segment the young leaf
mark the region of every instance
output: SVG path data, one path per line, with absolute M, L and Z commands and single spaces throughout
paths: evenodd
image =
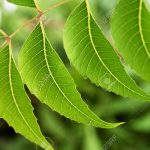
M 35 7 L 35 5 L 34 0 L 7 0 L 7 1 L 17 5 L 26 6 L 31 7 Z
M 93 83 L 117 94 L 127 97 L 131 97 L 137 99 L 150 100 L 150 96 L 137 87 L 134 81 L 128 76 L 123 67 L 116 53 L 110 43 L 106 39 L 91 15 L 89 7 L 88 0 L 86 0 L 74 10 L 68 19 L 65 26 L 64 37 L 64 46 L 69 59 L 78 71 L 86 78 L 88 77 Z
M 4 47 L 6 48 L 0 49 L 0 118 L 2 118 L 6 120 L 8 124 L 14 128 L 16 132 L 21 134 L 31 141 L 39 145 L 45 149 L 48 150 L 53 150 L 53 149 L 43 136 L 37 123 L 37 121 L 33 113 L 33 109 L 30 103 L 29 99 L 26 94 L 19 74 L 16 68 L 14 61 L 11 57 L 11 50 L 8 46 Z
M 150 17 L 150 13 L 147 9 L 143 0 L 120 0 L 117 6 L 116 7 L 112 20 L 112 32 L 115 42 L 116 46 L 122 55 L 125 61 L 144 79 L 150 82 L 150 70 L 149 72 L 150 66 Z
M 81 123 L 90 124 L 97 127 L 106 128 L 111 128 L 117 126 L 121 124 L 115 124 L 107 123 L 98 118 L 94 113 L 92 113 L 85 103 L 82 100 L 79 94 L 76 89 L 75 83 L 57 54 L 51 46 L 46 36 L 42 23 L 40 23 L 34 30 L 30 36 L 25 43 L 20 53 L 19 58 L 19 69 L 22 77 L 24 81 L 27 85 L 31 92 L 37 96 L 40 100 L 62 115 L 66 116 L 66 117 Z

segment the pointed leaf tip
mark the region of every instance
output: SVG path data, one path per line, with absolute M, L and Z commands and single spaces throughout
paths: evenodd
M 34 30 L 25 43 L 21 50 L 19 57 L 19 69 L 22 77 L 24 81 L 27 85 L 31 92 L 37 96 L 41 101 L 57 112 L 66 117 L 77 122 L 92 125 L 97 127 L 106 128 L 112 128 L 117 126 L 120 124 L 114 124 L 108 123 L 102 120 L 95 115 L 88 107 L 84 102 L 76 89 L 76 86 L 71 76 L 56 52 L 55 51 L 50 44 L 46 36 L 42 23 L 40 23 Z
M 0 118 L 2 118 L 12 127 L 13 127 L 16 132 L 21 134 L 28 139 L 38 145 L 44 148 L 48 148 L 52 150 L 53 150 L 52 146 L 48 143 L 42 134 L 36 118 L 33 113 L 33 108 L 29 99 L 26 93 L 25 92 L 24 87 L 17 69 L 14 60 L 12 59 L 11 52 L 11 47 L 7 46 L 2 49 L 0 49 Z

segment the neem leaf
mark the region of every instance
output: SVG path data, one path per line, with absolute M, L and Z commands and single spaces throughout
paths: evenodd
M 147 9 L 143 0 L 120 0 L 115 9 L 114 14 L 112 18 L 112 32 L 115 42 L 116 46 L 126 62 L 127 63 L 144 79 L 150 82 L 150 70 L 149 72 L 150 66 L 150 13 Z
M 7 0 L 7 1 L 17 5 L 26 6 L 31 7 L 35 7 L 35 5 L 34 0 Z
M 41 132 L 36 119 L 33 113 L 33 109 L 28 97 L 25 92 L 24 87 L 22 83 L 21 78 L 16 68 L 14 61 L 11 56 L 11 47 L 7 46 L 5 48 L 1 49 L 0 50 L 0 118 L 2 118 L 6 120 L 8 124 L 14 128 L 16 132 L 21 134 L 31 141 L 39 145 L 45 149 L 48 150 L 54 150 L 51 146 L 45 139 Z
M 51 46 L 46 36 L 42 23 L 40 23 L 34 30 L 25 43 L 20 53 L 19 58 L 19 69 L 22 77 L 24 81 L 27 85 L 31 92 L 37 96 L 42 102 L 46 104 L 54 110 L 64 116 L 80 123 L 89 124 L 97 127 L 106 128 L 112 128 L 118 126 L 120 124 L 113 124 L 103 121 L 96 116 L 86 105 L 81 98 L 80 94 L 76 91 L 76 86 L 71 76 L 68 72 L 61 60 L 55 51 Z
M 131 97 L 137 99 L 150 100 L 150 96 L 148 95 L 139 88 L 137 86 L 133 80 L 128 76 L 123 67 L 120 61 L 118 56 L 111 45 L 106 39 L 98 26 L 94 20 L 90 12 L 89 3 L 88 5 L 88 0 L 86 0 L 73 11 L 67 21 L 65 26 L 64 37 L 64 46 L 69 59 L 71 63 L 85 78 L 89 78 L 93 83 L 117 94 L 127 97 Z

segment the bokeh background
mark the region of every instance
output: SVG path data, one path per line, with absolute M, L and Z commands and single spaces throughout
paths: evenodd
M 32 95 L 26 87 L 26 90 L 30 97 L 35 110 L 35 115 L 37 116 L 39 124 L 43 133 L 51 144 L 58 150 L 150 150 L 150 105 L 147 103 L 132 99 L 120 97 L 101 88 L 97 87 L 88 80 L 83 79 L 80 75 L 70 64 L 66 56 L 63 46 L 62 38 L 63 34 L 63 28 L 66 20 L 73 8 L 80 3 L 80 0 L 73 0 L 49 12 L 44 18 L 44 24 L 49 39 L 75 80 L 78 90 L 81 94 L 84 100 L 96 114 L 106 121 L 113 122 L 118 122 L 123 121 L 127 123 L 114 129 L 99 129 L 92 127 L 83 125 L 69 120 L 53 111 L 45 105 L 40 103 L 38 99 Z M 0 0 L 0 28 L 4 30 L 8 34 L 13 33 L 18 27 L 32 18 L 36 15 L 35 9 L 12 5 L 4 0 Z M 19 134 L 15 134 L 14 130 L 8 126 L 8 124 L 2 119 L 0 119 L 0 150 L 41 150 L 39 147 L 27 140 Z M 106 36 L 113 45 L 113 40 L 111 36 L 110 19 L 113 13 L 117 0 L 91 0 L 91 9 L 98 23 Z M 25 27 L 12 39 L 13 47 L 13 54 L 17 64 L 18 53 L 22 45 L 35 26 L 35 22 Z M 150 93 L 150 85 L 141 80 L 129 66 L 123 62 L 124 65 L 127 71 L 140 87 L 141 87 L 146 91 Z M 57 3 L 61 2 L 61 0 L 38 0 L 39 3 L 43 10 Z M 0 36 L 0 41 L 1 45 L 4 40 L 2 36 Z

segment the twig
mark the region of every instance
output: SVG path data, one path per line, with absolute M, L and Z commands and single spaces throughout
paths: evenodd
M 0 29 L 0 33 L 5 37 L 5 41 L 1 46 L 0 44 L 0 48 L 3 48 L 5 45 L 10 43 L 11 42 L 11 38 L 15 36 L 20 30 L 26 26 L 27 26 L 33 22 L 34 21 L 35 21 L 39 22 L 44 14 L 52 10 L 53 9 L 54 9 L 68 2 L 70 0 L 66 0 L 62 2 L 61 2 L 50 7 L 46 10 L 43 12 L 42 11 L 38 4 L 36 0 L 34 0 L 35 5 L 37 10 L 39 14 L 31 19 L 31 20 L 28 21 L 22 25 L 14 32 L 10 35 L 10 36 L 5 33 L 2 29 Z
M 70 0 L 66 0 L 64 1 L 59 3 L 52 6 L 43 12 L 42 11 L 39 13 L 40 14 L 36 16 L 21 26 L 13 33 L 10 35 L 10 39 L 11 38 L 17 34 L 22 28 L 28 25 L 34 21 L 37 20 L 37 22 L 39 22 L 44 14 L 52 10 L 53 9 L 54 9 L 68 2 Z
M 0 33 L 4 36 L 5 40 L 3 44 L 1 46 L 0 44 L 0 48 L 2 48 L 6 45 L 9 44 L 10 40 L 10 36 L 5 33 L 2 29 L 0 29 Z
M 0 33 L 5 37 L 9 36 L 1 29 L 0 28 Z
M 33 0 L 35 4 L 37 10 L 40 15 L 42 12 L 42 11 L 39 5 L 38 4 L 37 0 Z
M 55 8 L 56 8 L 70 1 L 68 0 L 64 0 L 66 1 L 61 2 L 50 7 L 42 13 L 44 13 L 44 14 Z
M 23 27 L 27 26 L 33 22 L 34 21 L 38 19 L 38 16 L 36 16 L 30 20 L 22 25 L 14 32 L 10 35 L 10 39 L 11 38 L 17 34 Z
M 27 26 L 33 22 L 34 21 L 35 21 L 39 22 L 44 14 L 52 10 L 53 9 L 54 9 L 68 2 L 70 0 L 66 0 L 62 2 L 61 2 L 50 7 L 46 10 L 43 12 L 41 10 L 36 0 L 34 0 L 36 7 L 37 11 L 38 9 L 39 14 L 24 24 L 22 25 L 14 32 L 9 36 L 7 34 L 4 34 L 6 33 L 0 30 L 1 34 L 2 32 L 4 36 L 5 35 L 5 37 L 9 37 L 10 39 L 16 35 L 20 30 L 26 26 Z

